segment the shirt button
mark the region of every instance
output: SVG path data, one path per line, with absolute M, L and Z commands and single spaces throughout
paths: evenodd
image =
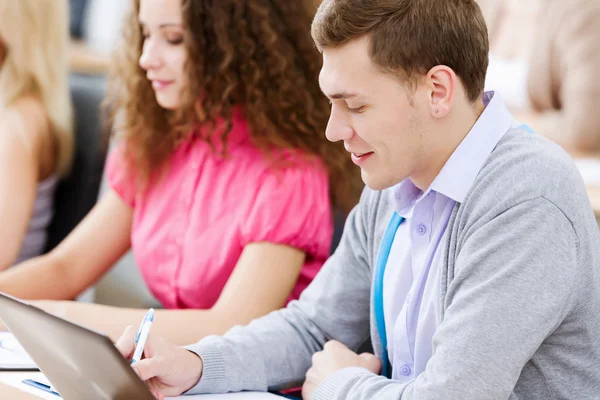
M 427 229 L 425 225 L 421 223 L 417 227 L 417 233 L 421 236 L 423 236 L 427 231 Z
M 410 376 L 412 371 L 411 370 L 410 366 L 406 365 L 402 365 L 400 371 L 401 372 L 403 376 Z

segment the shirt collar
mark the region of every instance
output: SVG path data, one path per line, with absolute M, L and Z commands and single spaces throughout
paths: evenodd
M 410 179 L 406 179 L 393 187 L 389 194 L 389 202 L 397 213 L 402 217 L 409 220 L 412 216 L 414 205 L 420 201 L 424 194 L 419 188 L 414 185 Z
M 499 94 L 492 92 L 486 92 L 483 96 L 485 108 L 483 112 L 469 132 L 452 154 L 425 194 L 413 184 L 411 180 L 407 178 L 392 188 L 389 199 L 392 206 L 399 214 L 407 218 L 412 214 L 412 208 L 415 204 L 432 190 L 446 196 L 459 203 L 463 201 L 465 197 L 486 160 L 502 137 L 514 123 L 514 119 L 504 104 Z

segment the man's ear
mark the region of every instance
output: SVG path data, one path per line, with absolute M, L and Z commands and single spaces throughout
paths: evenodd
M 456 90 L 458 79 L 456 75 L 452 69 L 444 65 L 440 65 L 432 68 L 428 73 L 426 77 L 426 81 L 430 89 L 428 97 L 428 106 L 431 116 L 435 118 L 440 118 L 445 116 L 449 113 Z

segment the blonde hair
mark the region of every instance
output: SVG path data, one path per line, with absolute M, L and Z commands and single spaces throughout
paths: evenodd
M 5 57 L 0 67 L 0 95 L 2 107 L 7 107 L 23 96 L 32 95 L 39 98 L 47 114 L 55 141 L 56 151 L 55 171 L 62 175 L 68 172 L 73 152 L 73 131 L 72 109 L 68 81 L 68 39 L 69 14 L 67 0 L 0 0 L 0 43 L 5 49 Z

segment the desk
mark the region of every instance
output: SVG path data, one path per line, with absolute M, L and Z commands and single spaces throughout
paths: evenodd
M 40 398 L 31 394 L 25 392 L 0 382 L 0 399 L 21 400 L 40 400 Z
M 590 168 L 599 168 L 600 170 L 600 165 L 597 167 L 593 164 L 586 164 L 586 161 L 598 160 L 600 163 L 600 153 L 583 153 L 575 151 L 570 151 L 569 153 L 576 163 L 584 163 L 578 165 L 579 168 L 583 168 L 583 170 L 580 169 L 585 180 L 587 175 L 587 179 L 592 179 L 586 184 L 586 188 L 591 205 L 597 220 L 600 224 L 600 185 L 598 185 L 598 181 L 597 174 L 590 174 Z
M 587 189 L 588 195 L 593 209 L 597 219 L 600 223 L 600 186 L 588 186 Z
M 600 168 L 600 155 L 594 154 L 581 156 L 571 153 L 576 163 L 578 163 L 578 167 L 584 177 L 584 180 L 588 180 L 586 183 L 586 188 L 591 205 L 598 222 L 600 223 L 600 185 L 598 182 L 598 172 L 592 172 Z M 594 162 L 594 159 L 599 161 Z M 598 165 L 594 164 L 598 162 Z

